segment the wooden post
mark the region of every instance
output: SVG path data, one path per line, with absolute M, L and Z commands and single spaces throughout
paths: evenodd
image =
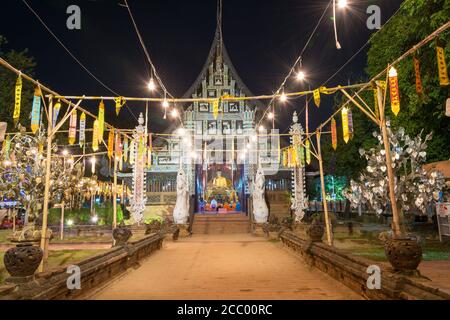
M 332 246 L 333 244 L 333 238 L 331 225 L 328 212 L 328 207 L 326 197 L 326 193 L 324 175 L 323 165 L 323 161 L 321 151 L 321 144 L 320 140 L 321 136 L 321 132 L 317 131 L 316 135 L 318 152 L 318 159 L 320 171 L 321 186 L 322 194 L 322 199 L 324 211 L 326 228 L 327 241 L 328 245 Z
M 49 238 L 47 232 L 48 211 L 50 192 L 51 163 L 52 155 L 52 144 L 53 130 L 52 126 L 53 120 L 53 97 L 52 95 L 49 97 L 48 114 L 47 146 L 46 164 L 45 179 L 44 198 L 43 211 L 42 222 L 41 239 L 40 246 L 44 253 L 43 258 L 39 267 L 39 273 L 44 271 L 48 256 L 48 244 Z
M 10 211 L 13 218 L 13 232 L 17 231 L 16 230 L 16 214 L 14 213 L 14 209 L 8 209 L 8 211 Z
M 65 205 L 64 200 L 61 204 L 61 213 L 60 230 L 60 239 L 63 240 L 64 238 L 64 219 L 65 209 Z
M 114 154 L 114 174 L 113 197 L 113 229 L 117 228 L 117 173 L 118 161 L 117 156 L 118 155 Z
M 389 192 L 393 218 L 392 228 L 395 236 L 401 236 L 400 220 L 395 193 L 395 183 L 393 170 L 392 165 L 390 143 L 387 130 L 385 114 L 385 110 L 384 95 L 381 86 L 377 82 L 377 97 L 380 114 L 380 125 L 382 132 L 385 151 L 386 163 L 387 171 L 389 186 Z

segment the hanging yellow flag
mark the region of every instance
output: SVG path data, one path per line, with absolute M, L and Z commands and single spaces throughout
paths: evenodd
M 416 57 L 413 58 L 414 64 L 415 76 L 416 88 L 416 92 L 418 95 L 422 95 L 423 93 L 423 87 L 421 78 L 420 67 L 420 62 L 418 58 Z
M 336 150 L 337 148 L 337 131 L 336 120 L 333 118 L 331 121 L 331 127 L 332 145 L 333 149 Z
M 71 116 L 70 115 L 69 128 L 69 135 L 68 140 L 70 145 L 72 145 L 75 143 L 76 139 L 77 120 L 77 110 L 73 110 Z
M 343 137 L 343 138 L 346 144 L 350 139 L 349 127 L 348 114 L 348 109 L 344 107 L 341 112 L 342 118 Z
M 320 89 L 317 89 L 313 91 L 313 95 L 315 104 L 317 107 L 320 107 L 321 100 Z
M 294 147 L 292 147 L 292 157 L 293 167 L 297 167 L 299 164 L 298 160 L 297 149 Z
M 450 84 L 450 79 L 449 81 L 447 66 L 445 57 L 445 53 L 444 49 L 441 45 L 437 44 L 436 48 L 437 52 L 437 56 L 438 66 L 440 85 L 442 86 L 446 86 Z
M 309 139 L 307 141 L 306 139 L 305 145 L 306 149 L 305 147 L 306 155 L 306 163 L 309 165 L 311 162 L 311 147 Z
M 397 71 L 393 66 L 389 71 L 389 79 L 390 91 L 391 105 L 391 109 L 395 116 L 397 116 L 400 110 L 400 98 L 398 80 L 398 75 Z
M 99 132 L 99 121 L 97 120 L 94 121 L 93 130 L 92 147 L 92 148 L 94 152 L 98 151 L 99 147 L 99 136 L 98 138 Z
M 31 129 L 34 135 L 37 132 L 40 126 L 40 122 L 41 118 L 40 114 L 41 110 L 41 94 L 42 96 L 41 90 L 37 86 L 34 93 L 34 94 L 31 117 Z
M 22 91 L 22 79 L 21 75 L 19 75 L 16 82 L 15 91 L 15 104 L 13 117 L 14 125 L 18 125 L 17 124 L 20 118 L 21 101 Z
M 288 165 L 288 154 L 287 150 L 283 150 L 282 163 L 283 161 L 283 167 L 287 167 Z
M 219 100 L 215 100 L 213 103 L 213 113 L 214 119 L 217 119 L 219 112 Z
M 126 102 L 127 101 L 123 98 L 125 97 L 118 97 L 113 100 L 115 100 L 115 104 L 116 112 L 117 116 L 118 116 L 121 110 L 121 109 Z
M 105 106 L 103 100 L 102 100 L 99 105 L 98 120 L 98 135 L 99 143 L 103 142 L 104 140 L 104 131 L 105 113 Z
M 111 159 L 113 155 L 114 151 L 114 131 L 112 130 L 109 131 L 108 142 L 108 158 Z

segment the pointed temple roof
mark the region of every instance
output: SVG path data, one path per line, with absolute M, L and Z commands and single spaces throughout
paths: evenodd
M 223 42 L 222 33 L 219 25 L 216 30 L 214 40 L 211 47 L 209 54 L 205 63 L 199 75 L 195 81 L 187 91 L 182 98 L 192 98 L 192 96 L 198 93 L 202 85 L 202 81 L 208 77 L 211 64 L 214 64 L 221 51 L 222 61 L 224 65 L 227 65 L 230 73 L 230 77 L 236 81 L 236 87 L 240 89 L 242 93 L 246 96 L 254 96 L 250 90 L 245 84 L 238 74 L 231 60 L 225 47 Z M 264 107 L 263 103 L 260 101 L 250 101 L 246 103 L 251 106 Z

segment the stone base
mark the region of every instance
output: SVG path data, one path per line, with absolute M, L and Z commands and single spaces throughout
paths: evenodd
M 180 224 L 175 226 L 180 230 L 178 237 L 181 238 L 187 238 L 191 236 L 192 235 L 190 231 L 189 230 L 189 225 L 185 224 L 182 225 Z
M 35 276 L 33 274 L 32 276 L 24 277 L 10 277 L 5 279 L 5 283 L 8 284 L 22 284 L 30 282 L 35 280 Z
M 264 229 L 264 224 L 260 224 L 254 223 L 252 226 L 252 235 L 259 237 L 266 237 L 267 235 L 266 231 Z

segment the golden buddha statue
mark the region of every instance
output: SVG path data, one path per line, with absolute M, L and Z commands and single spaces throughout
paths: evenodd
M 216 175 L 216 178 L 214 178 L 213 183 L 214 187 L 219 188 L 227 188 L 228 186 L 227 180 L 226 178 L 222 176 L 222 172 L 220 171 L 218 171 Z

